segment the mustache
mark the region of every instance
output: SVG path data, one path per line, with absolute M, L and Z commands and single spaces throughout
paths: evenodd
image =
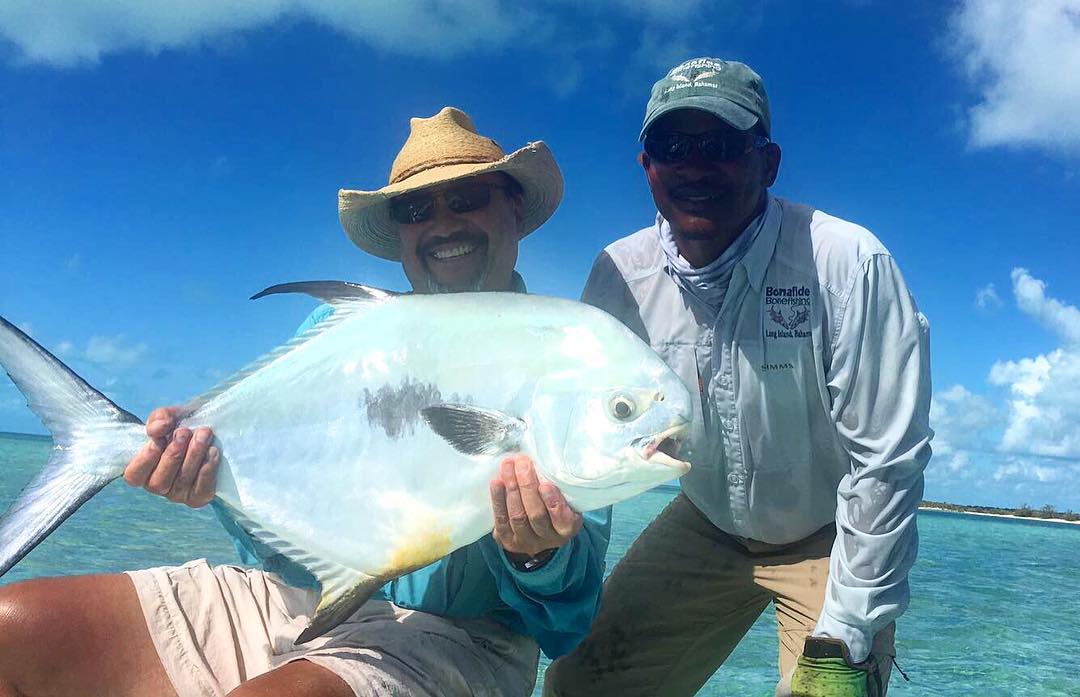
M 684 197 L 705 196 L 722 194 L 729 189 L 727 182 L 723 181 L 720 177 L 707 177 L 688 181 L 684 181 L 678 182 L 669 187 L 669 194 L 674 197 Z

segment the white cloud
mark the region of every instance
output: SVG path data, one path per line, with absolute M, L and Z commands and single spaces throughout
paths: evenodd
M 1018 497 L 1074 503 L 1080 501 L 1080 309 L 1047 294 L 1046 284 L 1026 270 L 1018 267 L 1012 271 L 1013 294 L 1018 308 L 1061 339 L 1059 346 L 1043 354 L 994 362 L 987 377 L 990 385 L 1000 391 L 998 396 L 975 394 L 960 384 L 935 393 L 931 401 L 931 424 L 936 433 L 933 444 L 934 459 L 927 473 L 927 482 L 938 493 L 958 499 L 985 495 L 972 481 L 993 481 L 1010 488 L 1009 499 Z M 1020 501 L 1002 500 L 1000 488 L 995 496 L 1003 505 L 1014 505 Z
M 1013 291 L 1020 309 L 1039 320 L 1043 325 L 1063 338 L 1069 345 L 1080 346 L 1080 309 L 1045 295 L 1046 286 L 1044 282 L 1031 276 L 1027 269 L 1017 268 L 1012 270 Z
M 127 345 L 122 336 L 112 337 L 95 337 L 89 339 L 83 358 L 92 363 L 113 367 L 129 365 L 138 361 L 147 351 L 146 344 Z
M 968 79 L 979 95 L 979 102 L 968 110 L 971 144 L 976 147 L 1025 144 L 1080 152 L 1080 81 L 1074 77 L 1080 74 L 1080 0 L 964 0 L 952 18 L 950 38 Z
M 67 340 L 64 340 L 57 344 L 54 350 L 54 354 L 61 357 L 69 355 L 73 352 L 74 346 L 72 342 Z
M 502 48 L 510 42 L 549 42 L 551 32 L 573 31 L 574 22 L 547 20 L 545 14 L 575 12 L 590 18 L 617 15 L 659 26 L 671 26 L 705 7 L 704 0 L 609 0 L 605 3 L 583 5 L 565 0 L 546 0 L 528 4 L 499 0 L 299 0 L 187 0 L 177 3 L 159 3 L 140 0 L 17 0 L 0 4 L 0 36 L 15 45 L 20 61 L 66 66 L 95 62 L 107 53 L 130 50 L 156 51 L 221 43 L 237 33 L 285 20 L 306 20 L 323 24 L 374 47 L 408 55 L 447 56 Z
M 979 289 L 976 293 L 975 303 L 976 307 L 982 310 L 990 310 L 1000 308 L 1003 304 L 996 291 L 994 284 L 991 283 L 986 286 Z
M 1053 457 L 1080 458 L 1080 352 L 1057 349 L 1047 354 L 1013 361 L 996 362 L 991 369 L 990 380 L 992 384 L 1007 388 L 1011 394 L 1008 423 L 1001 441 L 1001 449 L 1010 452 L 1023 452 Z
M 1012 271 L 1013 291 L 1018 307 L 1062 339 L 1063 345 L 1045 354 L 1013 360 L 995 362 L 991 369 L 989 379 L 991 384 L 1005 388 L 1009 391 L 1008 420 L 999 448 L 1007 452 L 1036 454 L 1042 456 L 1080 459 L 1080 309 L 1047 295 L 1045 282 L 1033 277 L 1026 269 L 1018 268 Z
M 1004 424 L 1003 412 L 987 398 L 972 393 L 959 384 L 932 395 L 930 417 L 935 433 L 933 444 L 935 455 L 951 455 L 959 451 L 988 450 L 993 448 L 997 435 Z
M 1000 466 L 994 472 L 993 477 L 995 481 L 1001 481 L 1006 479 L 1015 480 L 1032 480 L 1042 483 L 1065 481 L 1069 473 L 1060 468 L 1042 465 L 1026 459 L 1014 459 Z

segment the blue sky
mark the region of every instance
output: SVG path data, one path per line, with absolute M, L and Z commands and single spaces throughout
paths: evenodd
M 927 473 L 927 497 L 971 504 L 1080 508 L 1080 83 L 1080 0 L 913 2 L 729 2 L 722 0 L 536 0 L 524 12 L 505 0 L 400 0 L 396 2 L 191 0 L 183 3 L 0 0 L 0 314 L 22 327 L 121 405 L 138 414 L 195 395 L 289 336 L 312 305 L 301 298 L 246 299 L 266 285 L 289 280 L 341 278 L 398 289 L 407 287 L 398 266 L 362 255 L 341 233 L 335 208 L 338 188 L 376 189 L 384 183 L 411 116 L 430 116 L 445 104 L 461 107 L 508 150 L 541 138 L 552 147 L 567 180 L 565 202 L 550 222 L 524 242 L 519 269 L 535 292 L 576 297 L 596 253 L 607 243 L 648 224 L 655 212 L 635 157 L 636 137 L 650 85 L 675 63 L 701 54 L 745 60 L 764 76 L 772 103 L 774 137 L 785 153 L 775 192 L 870 227 L 895 255 L 933 329 L 935 457 Z M 0 430 L 44 432 L 12 385 L 0 383 Z

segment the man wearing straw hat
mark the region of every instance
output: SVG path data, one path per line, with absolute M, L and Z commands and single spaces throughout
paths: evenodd
M 256 544 L 227 517 L 221 517 L 244 559 L 263 568 L 212 567 L 204 561 L 113 575 L 34 580 L 0 589 L 0 697 L 66 694 L 263 696 L 336 697 L 354 695 L 529 695 L 535 682 L 539 646 L 552 658 L 573 648 L 589 627 L 597 607 L 609 529 L 609 510 L 576 514 L 553 485 L 540 484 L 529 458 L 519 456 L 505 460 L 489 489 L 496 523 L 494 533 L 423 569 L 393 581 L 348 620 L 325 635 L 298 647 L 292 641 L 305 627 L 316 598 L 308 572 L 279 556 L 260 557 Z M 562 195 L 562 175 L 545 143 L 535 142 L 507 156 L 494 141 L 479 135 L 467 114 L 447 107 L 431 118 L 412 118 L 410 136 L 393 164 L 388 185 L 376 191 L 340 191 L 338 212 L 347 236 L 368 253 L 401 263 L 415 292 L 524 291 L 524 283 L 514 270 L 519 240 L 540 226 L 556 210 Z M 220 455 L 209 429 L 175 429 L 178 407 L 156 409 L 147 421 L 148 445 L 128 464 L 126 482 L 196 508 L 212 501 Z M 321 305 L 301 328 L 301 332 L 333 312 Z

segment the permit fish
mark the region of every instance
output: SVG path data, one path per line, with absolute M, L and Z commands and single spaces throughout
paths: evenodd
M 334 314 L 184 406 L 181 426 L 212 427 L 221 456 L 215 503 L 254 539 L 307 569 L 320 583 L 320 599 L 310 625 L 297 640 L 301 644 L 341 623 L 384 583 L 427 565 L 491 532 L 494 524 L 487 486 L 505 455 L 524 452 L 534 460 L 540 479 L 555 483 L 575 510 L 582 512 L 616 503 L 686 473 L 690 465 L 676 456 L 692 418 L 690 393 L 680 379 L 644 342 L 608 314 L 579 302 L 533 295 L 493 292 L 411 296 L 349 283 L 321 281 L 276 285 L 253 297 L 292 292 L 307 293 L 333 305 Z M 147 439 L 142 421 L 96 390 L 23 332 L 0 316 L 0 363 L 51 433 L 54 444 L 49 461 L 0 519 L 0 576 L 7 571 L 81 505 L 118 476 Z

